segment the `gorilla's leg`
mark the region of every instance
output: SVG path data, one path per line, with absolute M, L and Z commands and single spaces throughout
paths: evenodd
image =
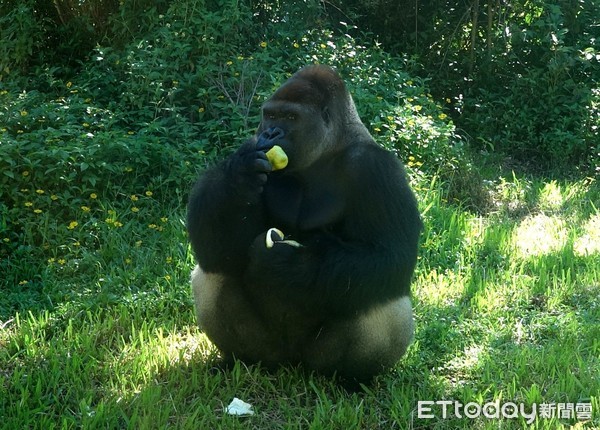
M 349 375 L 364 380 L 369 378 L 394 365 L 405 352 L 413 337 L 414 327 L 411 300 L 407 295 L 385 304 L 375 307 L 356 318 L 339 321 L 323 326 L 304 350 L 304 358 L 310 367 L 322 370 L 327 373 L 332 373 L 336 371 L 342 375 Z
M 283 350 L 274 340 L 270 330 L 265 325 L 256 311 L 256 306 L 251 304 L 247 299 L 241 287 L 241 282 L 234 278 L 215 273 L 206 273 L 197 265 L 192 272 L 191 281 L 194 297 L 197 320 L 201 329 L 222 352 L 225 358 L 229 358 L 234 350 L 237 358 L 253 362 L 257 362 L 265 358 L 265 350 L 270 352 L 269 362 L 278 362 L 283 361 Z

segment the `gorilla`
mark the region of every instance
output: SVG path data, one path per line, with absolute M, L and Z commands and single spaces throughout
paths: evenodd
M 418 240 L 422 226 L 415 198 L 408 184 L 404 169 L 396 157 L 376 144 L 359 117 L 353 101 L 339 75 L 331 67 L 316 65 L 303 68 L 282 85 L 262 106 L 262 118 L 255 136 L 244 143 L 227 159 L 204 172 L 192 190 L 188 204 L 187 229 L 197 264 L 190 276 L 199 326 L 225 356 L 274 367 L 283 363 L 300 364 L 307 369 L 360 381 L 369 379 L 395 364 L 405 352 L 413 337 L 413 320 L 409 286 L 417 258 Z M 276 164 L 267 154 L 275 145 L 279 151 Z

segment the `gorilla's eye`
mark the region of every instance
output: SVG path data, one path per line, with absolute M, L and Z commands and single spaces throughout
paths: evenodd
M 294 120 L 296 119 L 296 115 L 292 114 L 288 114 L 287 117 L 288 120 Z
M 271 113 L 269 113 L 264 116 L 268 117 L 266 118 L 270 120 L 275 120 L 276 118 L 277 117 L 273 114 Z

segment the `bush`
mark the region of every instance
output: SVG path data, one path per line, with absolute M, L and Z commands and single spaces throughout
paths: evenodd
M 232 2 L 218 11 L 208 13 L 202 1 L 173 1 L 163 15 L 149 10 L 149 31 L 135 42 L 126 43 L 123 48 L 98 46 L 76 75 L 65 77 L 70 69 L 49 64 L 36 66 L 32 77 L 12 80 L 0 94 L 0 208 L 3 267 L 23 261 L 38 262 L 27 265 L 33 277 L 50 261 L 81 259 L 79 247 L 112 256 L 101 239 L 113 229 L 128 229 L 135 238 L 149 225 L 160 226 L 160 208 L 170 208 L 182 215 L 189 190 L 199 170 L 231 151 L 252 134 L 258 124 L 261 103 L 296 70 L 309 63 L 326 63 L 338 68 L 355 100 L 363 121 L 379 143 L 398 154 L 416 175 L 436 173 L 453 177 L 466 167 L 460 141 L 449 118 L 427 92 L 427 82 L 405 73 L 409 61 L 388 55 L 377 46 L 365 47 L 348 34 L 337 34 L 325 29 L 305 31 L 277 23 L 262 32 L 249 9 Z M 134 198 L 143 199 L 147 207 L 136 206 Z M 139 224 L 140 215 L 144 215 L 145 224 Z
M 4 2 L 0 3 L 0 44 L 0 81 L 2 80 L 2 76 L 10 74 L 14 69 L 21 70 L 27 66 L 32 58 L 35 52 L 39 52 L 44 45 L 44 36 L 46 31 L 47 21 L 36 17 L 35 11 L 35 0 L 27 0 L 22 2 L 16 2 L 9 4 Z
M 475 147 L 505 153 L 538 169 L 571 169 L 575 166 L 580 166 L 589 171 L 595 157 L 597 163 L 599 128 L 600 124 L 598 108 L 600 97 L 585 83 L 576 81 L 565 76 L 556 77 L 548 70 L 533 69 L 528 71 L 521 77 L 504 86 L 474 88 L 465 99 L 461 116 L 460 123 L 475 136 Z

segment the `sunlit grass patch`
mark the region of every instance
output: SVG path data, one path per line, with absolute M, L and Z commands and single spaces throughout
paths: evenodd
M 515 229 L 513 235 L 513 242 L 521 257 L 538 256 L 548 254 L 552 252 L 560 251 L 567 244 L 568 234 L 567 223 L 560 216 L 548 216 L 544 214 L 539 214 L 525 218 Z
M 550 181 L 541 188 L 539 195 L 539 207 L 543 210 L 557 211 L 561 209 L 565 201 L 560 185 L 555 181 Z
M 582 228 L 582 233 L 574 242 L 573 246 L 575 254 L 582 256 L 594 254 L 600 254 L 600 213 L 597 213 L 586 220 Z

